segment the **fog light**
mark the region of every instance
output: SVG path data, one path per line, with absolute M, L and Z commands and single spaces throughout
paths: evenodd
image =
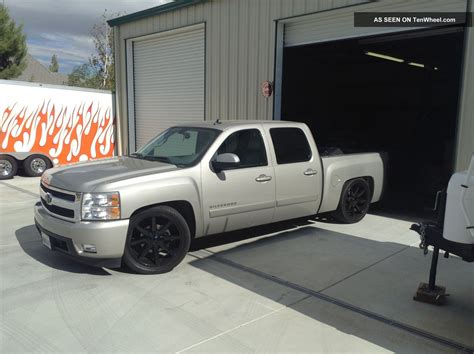
M 96 246 L 94 245 L 87 244 L 83 244 L 82 247 L 83 247 L 83 251 L 89 253 L 97 253 Z

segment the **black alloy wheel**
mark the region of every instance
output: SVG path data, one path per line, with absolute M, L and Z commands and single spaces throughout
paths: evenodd
M 182 261 L 189 249 L 191 238 L 189 228 L 186 221 L 180 213 L 171 207 L 165 206 L 158 206 L 144 211 L 131 218 L 124 255 L 124 260 L 127 266 L 136 272 L 144 274 L 158 274 L 170 271 Z
M 339 221 L 345 223 L 355 223 L 363 219 L 367 213 L 370 205 L 371 197 L 372 197 L 370 187 L 366 180 L 362 178 L 359 178 L 348 181 L 343 187 L 338 208 L 332 215 Z

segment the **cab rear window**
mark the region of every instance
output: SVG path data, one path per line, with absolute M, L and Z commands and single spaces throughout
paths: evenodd
M 305 134 L 300 128 L 271 128 L 270 133 L 275 151 L 277 162 L 279 164 L 285 164 L 309 161 L 311 159 L 312 155 L 311 149 Z

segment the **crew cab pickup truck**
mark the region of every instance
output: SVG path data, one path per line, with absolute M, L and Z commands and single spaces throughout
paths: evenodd
M 34 212 L 36 225 L 46 246 L 92 265 L 114 268 L 123 263 L 137 273 L 161 273 L 170 271 L 185 258 L 191 239 L 295 218 L 310 217 L 321 213 L 332 212 L 335 217 L 345 223 L 355 223 L 365 216 L 370 204 L 380 199 L 384 175 L 382 158 L 379 153 L 356 154 L 321 157 L 310 130 L 305 124 L 282 121 L 219 121 L 172 127 L 165 131 L 136 152 L 130 155 L 54 168 L 43 172 L 40 185 L 41 201 L 36 204 Z

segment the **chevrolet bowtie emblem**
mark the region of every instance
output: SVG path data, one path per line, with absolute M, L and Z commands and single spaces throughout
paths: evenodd
M 48 205 L 51 205 L 52 203 L 53 198 L 51 194 L 50 193 L 46 193 L 45 196 L 45 200 Z

